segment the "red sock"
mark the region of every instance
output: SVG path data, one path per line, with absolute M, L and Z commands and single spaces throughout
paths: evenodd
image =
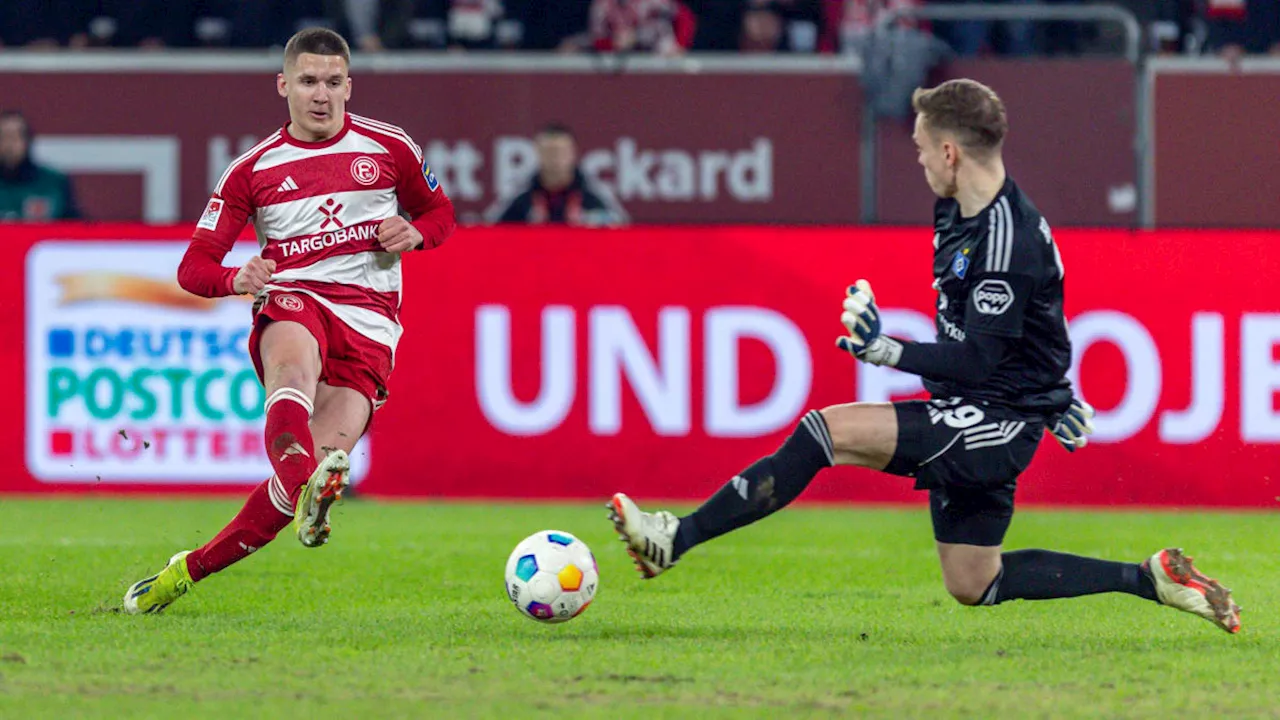
M 269 542 L 292 521 L 293 512 L 278 478 L 274 476 L 255 488 L 238 514 L 220 533 L 207 543 L 187 556 L 188 569 L 193 581 L 198 581 L 209 575 L 217 572 L 246 557 Z
M 312 412 L 312 403 L 306 395 L 296 389 L 285 387 L 274 391 L 266 400 L 265 446 L 272 466 L 288 496 L 296 500 L 299 490 L 307 482 L 317 466 L 309 423 Z

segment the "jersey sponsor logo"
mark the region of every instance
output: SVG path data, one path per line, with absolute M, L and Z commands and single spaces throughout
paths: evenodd
M 344 207 L 341 203 L 335 206 L 335 202 L 332 198 L 328 198 L 323 205 L 317 208 L 317 212 L 321 213 L 325 219 L 321 222 L 320 229 L 325 230 L 331 223 L 340 229 L 344 227 L 344 223 L 338 218 L 338 214 Z
M 290 257 L 304 253 L 321 250 L 335 245 L 353 241 L 368 241 L 376 239 L 378 229 L 377 224 L 370 223 L 328 232 L 318 235 L 296 240 L 279 242 L 279 246 L 284 257 Z
M 215 231 L 224 205 L 224 201 L 220 199 L 215 198 L 210 200 L 197 224 L 198 229 L 199 228 L 211 231 Z
M 1012 305 L 1015 297 L 1011 286 L 1004 280 L 989 279 L 983 281 L 974 289 L 973 294 L 974 307 L 979 313 L 996 316 L 1005 313 Z
M 304 306 L 302 301 L 294 295 L 274 295 L 274 302 L 283 309 L 292 312 L 301 312 Z
M 952 263 L 952 269 L 957 277 L 963 279 L 965 276 L 970 263 L 969 258 L 961 252 L 957 252 Z
M 438 189 L 439 183 L 437 178 L 425 159 L 424 160 L 422 166 L 422 173 L 429 189 L 434 192 Z
M 966 334 L 964 330 L 944 316 L 940 314 L 938 316 L 938 322 L 941 332 L 949 338 L 956 341 L 963 342 L 966 338 Z
M 365 156 L 360 156 L 353 161 L 350 169 L 353 179 L 358 183 L 365 186 L 373 185 L 380 178 L 380 170 L 376 162 L 372 158 Z

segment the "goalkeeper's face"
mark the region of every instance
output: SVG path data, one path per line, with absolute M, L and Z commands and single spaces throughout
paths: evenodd
M 953 197 L 957 193 L 956 178 L 956 161 L 958 157 L 956 144 L 928 127 L 924 114 L 917 115 L 913 137 L 918 153 L 918 161 L 924 170 L 926 180 L 930 188 L 937 196 L 945 198 Z
M 291 123 L 291 133 L 302 140 L 316 142 L 326 140 L 336 135 L 344 125 L 345 104 L 351 94 L 351 84 L 346 61 L 340 56 L 319 55 L 310 53 L 300 53 L 294 61 L 287 63 L 278 78 L 278 93 L 288 101 Z

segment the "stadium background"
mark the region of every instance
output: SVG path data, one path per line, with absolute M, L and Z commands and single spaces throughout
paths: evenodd
M 927 337 L 932 303 L 927 265 L 931 200 L 914 160 L 901 89 L 963 75 L 992 84 L 1011 110 L 1008 167 L 1052 223 L 1065 259 L 1078 388 L 1099 410 L 1094 445 L 1070 459 L 1056 447 L 1044 447 L 1021 487 L 1024 503 L 1269 506 L 1280 492 L 1273 468 L 1280 467 L 1280 315 L 1269 286 L 1277 271 L 1280 59 L 1264 55 L 1268 19 L 1216 7 L 1111 6 L 1102 22 L 1035 25 L 1028 47 L 1017 46 L 1017 26 L 994 25 L 990 45 L 962 53 L 963 24 L 885 22 L 851 13 L 866 3 L 777 3 L 778 47 L 729 53 L 760 38 L 719 29 L 715 3 L 689 2 L 667 19 L 676 47 L 614 52 L 615 37 L 591 37 L 585 2 L 523 7 L 519 2 L 418 4 L 400 36 L 384 27 L 385 43 L 358 43 L 351 110 L 401 125 L 416 138 L 458 208 L 463 227 L 441 250 L 406 259 L 405 334 L 388 405 L 355 455 L 358 493 L 369 495 L 595 499 L 618 489 L 685 500 L 705 496 L 746 460 L 770 452 L 806 408 L 849 400 L 910 397 L 920 386 L 901 373 L 857 366 L 834 349 L 836 302 L 853 278 L 872 278 L 894 331 Z M 9 295 L 0 325 L 11 340 L 0 352 L 0 386 L 24 407 L 3 417 L 5 436 L 24 438 L 23 464 L 0 477 L 0 492 L 243 492 L 269 473 L 260 443 L 261 397 L 244 354 L 247 301 L 202 302 L 179 292 L 172 275 L 194 222 L 225 164 L 285 120 L 285 108 L 270 86 L 280 58 L 275 35 L 244 39 L 237 3 L 174 4 L 191 12 L 186 36 L 130 18 L 111 3 L 77 3 L 56 22 L 38 13 L 57 3 L 16 3 L 7 8 L 0 59 L 5 106 L 22 111 L 34 129 L 33 160 L 71 176 L 82 219 L 0 225 L 0 263 Z M 485 223 L 484 210 L 524 185 L 535 161 L 531 136 L 550 120 L 576 131 L 583 165 L 631 214 L 626 229 L 534 228 Z M 809 500 L 916 501 L 902 482 L 842 469 L 815 482 Z M 898 3 L 924 12 L 1094 13 L 1080 4 Z M 520 38 L 578 13 L 586 36 L 577 52 L 542 50 Z M 351 25 L 345 9 L 272 19 L 286 35 L 296 22 Z M 949 39 L 951 50 L 906 63 L 921 38 Z M 487 39 L 450 37 L 496 7 Z M 728 3 L 741 11 L 729 20 L 745 23 L 757 3 Z

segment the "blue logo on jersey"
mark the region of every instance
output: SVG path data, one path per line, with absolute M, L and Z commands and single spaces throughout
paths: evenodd
M 968 257 L 957 251 L 952 264 L 952 268 L 956 276 L 961 279 L 965 277 L 970 261 Z
M 438 189 L 439 185 L 438 180 L 424 158 L 422 169 L 423 176 L 427 183 L 429 189 L 434 192 Z

